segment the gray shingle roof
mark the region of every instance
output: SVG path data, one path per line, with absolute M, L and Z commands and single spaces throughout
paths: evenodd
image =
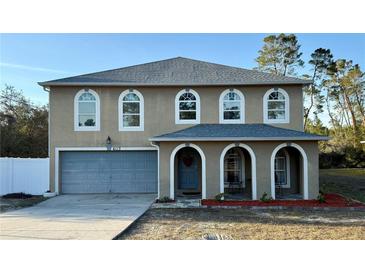
M 308 84 L 312 81 L 291 77 L 282 76 L 251 70 L 207 62 L 180 57 L 116 69 L 93 73 L 38 83 L 42 86 L 66 86 L 77 85 L 100 86 L 104 85 L 113 86 L 136 86 L 179 85 L 189 86 L 198 85 L 246 85 L 269 84 Z
M 182 130 L 157 136 L 151 138 L 150 141 L 205 141 L 258 141 L 281 140 L 328 140 L 329 138 L 325 136 L 316 135 L 294 130 L 286 129 L 264 124 L 200 124 Z

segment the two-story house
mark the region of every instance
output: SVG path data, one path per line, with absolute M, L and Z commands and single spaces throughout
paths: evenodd
M 155 193 L 160 197 L 192 196 L 207 199 L 224 192 L 236 199 L 258 199 L 265 193 L 274 198 L 312 199 L 318 195 L 318 140 L 327 140 L 327 137 L 303 133 L 303 85 L 308 85 L 311 81 L 178 57 L 171 59 L 39 83 L 49 92 L 50 118 L 50 190 L 58 193 Z

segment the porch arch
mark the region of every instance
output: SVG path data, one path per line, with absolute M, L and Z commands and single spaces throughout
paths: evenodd
M 174 148 L 170 156 L 170 199 L 174 199 L 175 197 L 175 175 L 174 170 L 175 172 L 175 167 L 174 163 L 175 157 L 178 151 L 183 148 L 188 147 L 194 148 L 199 154 L 201 158 L 202 166 L 202 172 L 201 176 L 202 180 L 202 199 L 206 199 L 206 158 L 201 148 L 198 146 L 194 144 L 190 143 L 183 143 Z
M 247 145 L 242 143 L 237 143 L 239 144 L 231 144 L 225 147 L 222 152 L 220 156 L 220 193 L 224 193 L 224 159 L 226 154 L 229 149 L 236 147 L 240 147 L 246 150 L 249 154 L 251 158 L 252 188 L 252 200 L 257 200 L 257 192 L 256 171 L 256 157 L 254 152 L 251 147 Z
M 303 199 L 307 200 L 308 198 L 308 159 L 305 150 L 299 145 L 295 143 L 283 143 L 279 145 L 273 150 L 271 157 L 271 187 L 271 196 L 274 200 L 275 198 L 275 157 L 278 151 L 283 148 L 286 147 L 293 147 L 297 149 L 300 153 L 303 159 Z

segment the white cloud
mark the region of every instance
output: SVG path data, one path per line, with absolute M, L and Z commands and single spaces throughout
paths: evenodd
M 4 62 L 0 62 L 0 66 L 5 67 L 17 69 L 27 70 L 44 72 L 62 74 L 67 74 L 70 73 L 65 71 L 59 70 L 46 68 L 40 67 L 35 67 L 26 65 L 9 63 Z

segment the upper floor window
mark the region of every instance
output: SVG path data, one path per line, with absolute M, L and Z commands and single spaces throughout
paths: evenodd
M 239 90 L 235 89 L 224 90 L 220 96 L 219 103 L 219 119 L 220 123 L 244 123 L 244 96 Z
M 269 89 L 264 96 L 263 102 L 264 106 L 263 105 L 264 117 L 264 123 L 289 123 L 289 97 L 286 91 L 280 88 L 273 89 Z
M 144 131 L 144 102 L 142 94 L 136 90 L 130 89 L 121 93 L 119 100 L 118 106 L 119 112 L 119 131 Z
M 94 90 L 84 89 L 77 93 L 74 99 L 74 127 L 75 131 L 100 131 L 100 103 L 98 94 Z
M 200 123 L 200 98 L 197 92 L 191 89 L 186 89 L 181 91 L 176 95 L 175 100 L 175 124 L 195 124 Z

